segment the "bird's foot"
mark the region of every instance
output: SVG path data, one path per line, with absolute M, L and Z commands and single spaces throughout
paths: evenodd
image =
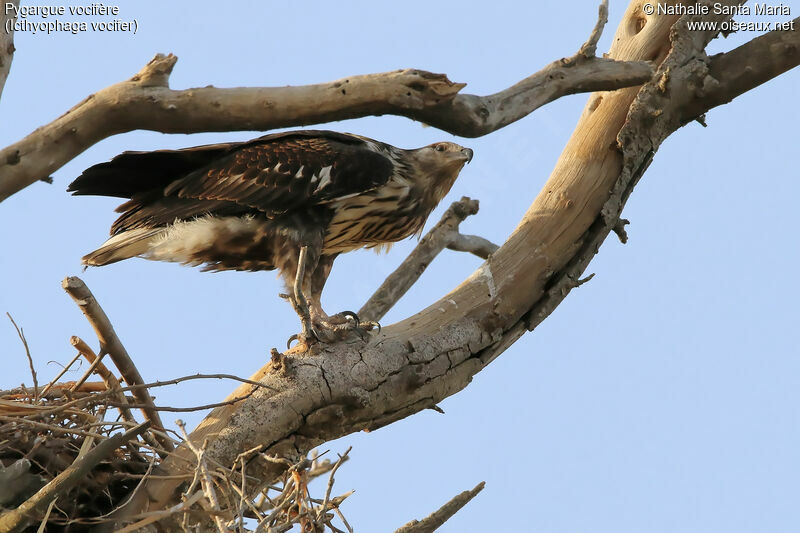
M 356 313 L 348 310 L 334 315 L 314 316 L 307 332 L 304 324 L 303 331 L 290 337 L 287 343 L 287 347 L 291 347 L 292 342 L 296 340 L 298 344 L 309 346 L 316 342 L 330 343 L 349 339 L 356 335 L 362 340 L 367 340 L 371 331 L 376 329 L 379 333 L 381 329 L 380 323 L 373 321 L 361 321 Z
M 374 329 L 380 330 L 380 324 L 373 321 L 361 321 L 356 313 L 349 311 L 345 311 L 332 316 L 324 315 L 317 315 L 312 317 L 312 325 L 313 331 L 319 341 L 326 342 L 334 342 L 349 339 L 355 334 L 363 340 L 366 340 L 370 331 Z

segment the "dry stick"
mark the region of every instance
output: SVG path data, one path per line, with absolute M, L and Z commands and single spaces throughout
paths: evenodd
M 248 393 L 225 401 L 201 405 L 200 406 L 186 407 L 157 406 L 153 404 L 152 407 L 155 411 L 178 412 L 194 412 L 224 406 L 231 405 L 246 399 L 250 397 L 254 393 L 256 389 L 251 389 Z M 137 408 L 144 409 L 148 405 L 138 404 L 126 404 L 133 408 Z M 108 401 L 104 404 L 111 406 L 118 407 L 123 404 L 112 401 Z
M 99 355 L 101 356 L 96 356 L 92 359 L 90 359 L 90 365 L 84 373 L 73 385 L 70 392 L 74 392 L 94 373 L 98 366 L 102 365 L 102 358 L 105 354 L 104 352 Z
M 479 202 L 463 196 L 459 201 L 454 202 L 445 212 L 439 222 L 421 239 L 416 247 L 394 272 L 392 272 L 358 312 L 359 317 L 364 320 L 371 321 L 379 321 L 388 311 L 410 288 L 419 278 L 427 267 L 440 252 L 451 244 L 460 242 L 457 237 L 459 224 L 469 216 L 477 213 L 479 208 Z
M 334 510 L 346 527 L 349 533 L 354 533 L 354 531 L 338 507 L 334 509 Z
M 82 385 L 82 390 L 86 390 L 87 385 L 95 385 L 101 387 L 102 392 L 97 392 L 92 389 L 93 394 L 50 408 L 42 406 L 29 416 L 41 417 L 47 416 L 73 408 L 81 408 L 93 402 L 98 402 L 113 395 L 114 391 L 107 390 L 105 383 L 92 383 Z M 249 385 L 270 390 L 274 389 L 257 381 L 226 374 L 196 374 L 170 380 L 120 387 L 119 392 L 133 391 L 175 384 L 184 381 L 198 379 L 218 378 L 231 379 Z M 252 394 L 251 389 L 246 389 L 241 396 L 234 396 L 219 404 L 228 405 L 242 400 L 247 395 Z
M 100 362 L 100 359 L 88 345 L 87 343 L 77 336 L 72 336 L 69 341 L 78 351 L 82 355 L 92 364 L 97 363 L 96 368 L 97 372 L 102 378 L 108 389 L 115 392 L 114 396 L 121 405 L 115 406 L 119 408 L 123 419 L 127 422 L 134 422 L 135 418 L 129 408 L 127 399 L 122 391 L 118 380 L 108 368 Z
M 139 388 L 153 388 L 177 384 L 186 381 L 202 379 L 227 379 L 274 391 L 275 389 L 265 384 L 255 380 L 240 377 L 235 375 L 222 373 L 208 374 L 198 373 L 168 380 L 160 380 L 144 384 L 133 385 L 121 388 L 122 391 L 130 391 Z
M 318 527 L 322 528 L 325 519 L 331 492 L 334 484 L 334 476 L 337 470 L 346 459 L 352 449 L 351 445 L 343 454 L 339 456 L 339 459 L 331 470 L 323 502 L 318 512 L 316 521 Z
M 175 420 L 183 436 L 185 443 L 195 455 L 197 459 L 197 471 L 202 489 L 213 511 L 220 512 L 220 505 L 214 489 L 214 483 L 209 473 L 205 459 L 206 443 L 200 448 L 196 447 L 191 441 L 186 431 L 184 422 L 181 420 Z M 219 514 L 214 514 L 214 521 L 220 533 L 226 533 L 228 530 L 222 518 Z
M 23 344 L 29 364 L 34 386 L 34 403 L 38 403 L 40 397 L 39 393 L 37 376 L 32 358 L 27 341 L 22 330 L 16 323 L 10 313 L 6 312 L 7 316 L 13 325 L 19 337 Z
M 45 533 L 46 527 L 52 510 L 58 498 L 54 498 L 50 503 L 46 510 L 44 516 L 41 521 L 39 528 L 37 529 L 37 533 Z
M 121 389 L 119 381 L 107 367 L 101 363 L 101 359 L 88 345 L 87 343 L 77 336 L 72 336 L 69 341 L 78 351 L 82 355 L 90 362 L 90 368 L 94 367 L 103 380 L 113 397 L 117 399 L 117 403 L 105 405 L 116 407 L 119 411 L 124 421 L 135 425 L 137 422 L 131 411 L 131 407 L 124 393 Z M 159 447 L 159 442 L 151 431 L 147 431 L 142 436 L 143 440 L 154 447 Z M 134 453 L 139 453 L 135 449 Z
M 101 381 L 92 381 L 84 383 L 74 391 L 72 389 L 75 383 L 74 381 L 70 381 L 53 384 L 45 395 L 45 388 L 40 393 L 40 398 L 52 399 L 56 399 L 67 395 L 74 396 L 73 392 L 78 394 L 104 392 L 108 390 L 107 384 Z M 35 391 L 32 387 L 19 387 L 15 389 L 0 391 L 0 399 L 9 400 L 17 400 L 32 397 Z M 39 405 L 45 409 L 49 408 Z M 28 404 L 29 406 L 35 404 Z
M 144 518 L 134 523 L 120 529 L 116 530 L 116 533 L 128 533 L 137 531 L 150 524 L 177 513 L 185 511 L 200 500 L 204 495 L 202 491 L 197 491 L 185 501 L 165 510 L 152 512 L 143 514 Z
M 86 285 L 78 277 L 68 277 L 62 282 L 62 286 L 78 305 L 93 328 L 100 342 L 101 352 L 108 353 L 121 375 L 128 385 L 144 384 L 144 380 L 116 334 L 109 319 Z M 146 387 L 132 390 L 134 398 L 144 406 L 142 410 L 144 417 L 152 423 L 156 438 L 163 448 L 169 451 L 174 449 L 172 441 L 159 433 L 164 431 L 164 426 L 158 413 L 153 407 L 153 401 Z
M 44 397 L 45 395 L 58 381 L 69 369 L 81 356 L 80 352 L 73 357 L 73 358 L 48 384 L 42 391 L 41 395 Z
M 150 422 L 144 422 L 138 426 L 123 433 L 115 435 L 101 441 L 81 459 L 74 462 L 35 494 L 15 509 L 0 515 L 0 530 L 9 533 L 14 533 L 22 531 L 32 522 L 38 519 L 53 499 L 68 491 L 89 474 L 92 469 L 115 450 L 129 441 L 134 439 L 150 426 Z
M 59 426 L 45 423 L 37 422 L 23 418 L 11 416 L 0 415 L 0 422 L 23 424 L 33 427 L 57 433 L 81 435 L 79 436 L 98 438 L 105 438 L 105 436 L 101 434 L 77 429 L 63 428 Z
M 36 181 L 46 177 L 93 144 L 109 136 L 138 129 L 175 133 L 192 133 L 209 131 L 263 130 L 335 121 L 374 115 L 391 114 L 408 117 L 460 136 L 473 137 L 485 135 L 520 119 L 545 104 L 565 95 L 598 90 L 609 90 L 641 84 L 652 76 L 653 66 L 647 61 L 622 62 L 605 58 L 587 57 L 585 46 L 573 56 L 555 61 L 509 88 L 487 96 L 458 94 L 465 84 L 452 82 L 444 75 L 412 69 L 350 77 L 332 82 L 296 87 L 254 88 L 196 88 L 184 90 L 169 90 L 169 77 L 177 60 L 176 56 L 158 54 L 134 77 L 96 92 L 52 122 L 38 129 L 18 142 L 0 151 L 0 201 Z
M 485 482 L 481 482 L 476 487 L 471 490 L 465 491 L 457 495 L 432 514 L 420 521 L 414 520 L 395 531 L 395 533 L 430 533 L 436 530 L 479 493 L 485 487 Z

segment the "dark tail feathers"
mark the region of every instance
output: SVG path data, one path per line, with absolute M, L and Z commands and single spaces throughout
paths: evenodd
M 226 154 L 233 147 L 239 143 L 210 145 L 180 150 L 163 150 L 147 152 L 125 152 L 115 157 L 111 161 L 94 165 L 86 170 L 70 184 L 67 190 L 75 195 L 97 195 L 130 198 L 135 194 L 164 187 L 177 178 L 209 164 L 214 160 Z

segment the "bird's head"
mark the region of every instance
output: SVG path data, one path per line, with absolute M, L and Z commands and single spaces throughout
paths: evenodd
M 412 151 L 421 167 L 421 170 L 429 170 L 434 171 L 441 168 L 455 169 L 457 173 L 466 163 L 470 162 L 473 156 L 472 150 L 451 142 L 438 142 Z
M 409 151 L 417 174 L 425 182 L 421 184 L 430 195 L 435 206 L 449 191 L 463 166 L 471 161 L 473 156 L 472 150 L 451 142 L 438 142 L 418 149 Z

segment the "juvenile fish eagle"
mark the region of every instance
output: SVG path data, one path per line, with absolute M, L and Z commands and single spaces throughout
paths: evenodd
M 101 247 L 81 258 L 84 265 L 102 266 L 133 257 L 178 262 L 212 271 L 234 270 L 253 271 L 278 269 L 290 292 L 289 298 L 302 322 L 301 342 L 331 341 L 375 325 L 360 322 L 352 311 L 329 316 L 323 310 L 319 299 L 336 255 L 360 248 L 376 248 L 419 233 L 432 210 L 449 191 L 464 164 L 471 160 L 473 151 L 450 142 L 441 142 L 409 151 L 354 134 L 308 130 L 267 135 L 250 141 L 146 152 L 126 152 L 84 171 L 67 189 L 77 195 L 101 195 L 130 199 L 116 209 L 122 215 L 111 225 L 111 237 Z

